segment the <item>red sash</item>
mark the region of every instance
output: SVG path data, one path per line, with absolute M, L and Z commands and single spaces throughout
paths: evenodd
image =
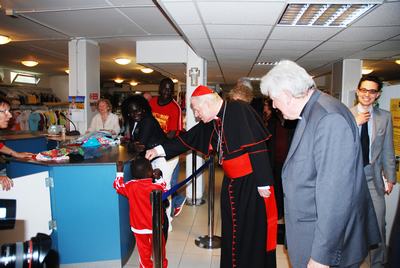
M 222 167 L 226 176 L 232 179 L 233 179 L 245 176 L 251 174 L 253 171 L 249 155 L 250 154 L 246 153 L 235 158 L 227 160 L 223 160 Z
M 274 187 L 270 185 L 270 191 L 271 193 L 269 197 L 264 199 L 265 206 L 267 219 L 267 238 L 266 249 L 267 251 L 271 251 L 276 249 L 277 241 L 277 236 L 278 228 L 277 224 L 278 218 L 277 208 L 275 198 Z

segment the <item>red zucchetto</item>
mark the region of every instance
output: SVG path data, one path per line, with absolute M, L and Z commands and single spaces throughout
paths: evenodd
M 191 96 L 192 97 L 194 97 L 210 94 L 215 92 L 211 89 L 205 86 L 201 85 L 197 87 L 193 92 Z

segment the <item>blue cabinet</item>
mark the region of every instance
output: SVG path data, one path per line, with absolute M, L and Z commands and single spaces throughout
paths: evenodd
M 78 267 L 87 267 L 88 263 L 102 262 L 107 261 L 107 267 L 122 267 L 129 257 L 134 247 L 134 237 L 130 229 L 129 218 L 129 205 L 126 198 L 117 194 L 112 185 L 115 178 L 116 170 L 115 161 L 120 160 L 125 161 L 125 174 L 126 178 L 130 177 L 129 156 L 124 148 L 112 148 L 104 153 L 104 158 L 95 159 L 77 164 L 66 163 L 62 164 L 50 164 L 33 161 L 13 160 L 7 165 L 7 172 L 11 178 L 19 177 L 44 171 L 48 171 L 53 183 L 50 192 L 52 218 L 57 227 L 52 231 L 53 248 L 59 253 L 60 264 L 74 264 Z M 18 141 L 30 143 L 33 141 L 28 139 Z M 46 150 L 46 147 L 38 151 Z M 45 141 L 42 145 L 47 146 Z

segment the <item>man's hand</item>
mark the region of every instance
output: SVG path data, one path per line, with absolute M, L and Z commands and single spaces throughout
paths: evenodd
M 307 268 L 329 268 L 329 266 L 328 265 L 324 265 L 319 263 L 315 261 L 311 258 L 310 259 L 307 265 Z
M 387 190 L 386 188 L 385 192 L 388 196 L 392 191 L 394 185 L 395 184 L 391 182 L 387 182 Z
M 266 198 L 268 198 L 269 197 L 271 193 L 270 188 L 270 186 L 259 186 L 261 187 L 257 187 L 259 193 L 261 197 Z
M 9 178 L 6 176 L 0 176 L 0 185 L 1 185 L 3 190 L 7 191 L 11 189 L 13 186 L 13 181 Z
M 116 164 L 117 168 L 117 172 L 123 172 L 124 165 L 122 161 L 118 161 Z
M 365 123 L 369 120 L 371 115 L 370 114 L 368 111 L 366 112 L 360 113 L 359 112 L 355 118 L 357 125 L 361 125 Z
M 150 160 L 151 160 L 158 156 L 157 151 L 157 150 L 153 148 L 154 149 L 150 149 L 146 151 L 145 158 L 149 159 Z

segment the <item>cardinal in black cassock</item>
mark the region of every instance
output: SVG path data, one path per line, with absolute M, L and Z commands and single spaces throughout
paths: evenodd
M 151 158 L 161 155 L 171 158 L 189 150 L 194 150 L 207 156 L 216 152 L 225 174 L 221 190 L 222 243 L 220 267 L 226 268 L 230 267 L 249 268 L 276 267 L 275 253 L 277 234 L 277 211 L 273 183 L 273 179 L 266 142 L 270 136 L 257 113 L 246 103 L 239 101 L 225 102 L 209 88 L 204 86 L 198 86 L 191 96 L 191 106 L 195 116 L 201 121 L 187 132 L 183 133 L 174 139 L 146 152 L 146 158 Z

